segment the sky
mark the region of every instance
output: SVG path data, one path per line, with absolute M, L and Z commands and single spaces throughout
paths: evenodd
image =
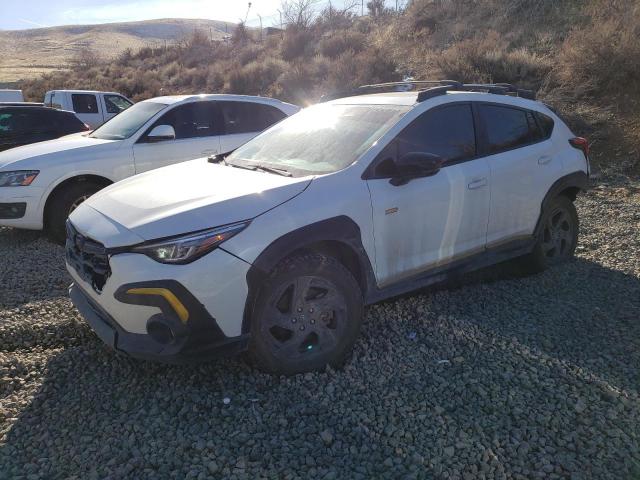
M 247 15 L 248 2 L 240 0 L 58 0 L 0 0 L 0 29 L 11 30 L 77 24 L 90 24 L 145 20 L 163 18 L 199 18 L 237 22 Z M 251 8 L 248 13 L 247 23 L 250 27 L 259 25 L 258 15 L 262 16 L 264 26 L 279 24 L 278 10 L 283 0 L 253 0 Z M 316 0 L 319 8 L 329 4 L 329 0 Z M 346 0 L 333 0 L 333 5 L 341 6 Z

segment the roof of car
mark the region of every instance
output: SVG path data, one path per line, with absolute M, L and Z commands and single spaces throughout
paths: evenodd
M 199 101 L 206 100 L 239 100 L 252 101 L 262 103 L 276 103 L 281 104 L 286 103 L 279 100 L 267 97 L 228 94 L 199 94 L 195 95 L 175 95 L 156 97 L 145 100 L 145 102 L 155 102 L 169 104 L 173 104 L 181 102 Z

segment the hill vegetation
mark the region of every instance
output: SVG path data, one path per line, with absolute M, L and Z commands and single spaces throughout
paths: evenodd
M 0 31 L 0 83 L 11 83 L 23 78 L 32 78 L 41 74 L 67 69 L 78 63 L 78 59 L 90 56 L 104 62 L 109 61 L 127 49 L 137 50 L 147 46 L 157 46 L 174 43 L 188 37 L 197 29 L 207 33 L 210 39 L 221 40 L 226 33 L 232 31 L 235 25 L 217 21 L 194 19 L 160 19 L 155 20 L 94 25 L 78 25 L 10 31 Z
M 239 26 L 228 41 L 212 40 L 206 31 L 198 31 L 177 45 L 125 50 L 115 61 L 103 62 L 88 59 L 69 72 L 53 74 L 22 82 L 26 93 L 32 99 L 41 99 L 45 90 L 53 88 L 84 88 L 117 90 L 137 100 L 164 94 L 214 92 L 267 95 L 304 105 L 313 103 L 324 93 L 368 83 L 397 80 L 410 76 L 417 79 L 451 78 L 469 82 L 507 82 L 537 90 L 541 98 L 557 107 L 577 131 L 586 135 L 595 143 L 596 161 L 603 168 L 623 173 L 640 172 L 639 153 L 636 146 L 640 137 L 640 122 L 636 113 L 640 98 L 640 4 L 635 0 L 466 0 L 412 0 L 402 12 L 390 11 L 380 0 L 368 1 L 369 15 L 359 17 L 349 8 L 314 11 L 311 0 L 292 0 L 283 4 L 287 25 L 284 31 L 269 35 Z

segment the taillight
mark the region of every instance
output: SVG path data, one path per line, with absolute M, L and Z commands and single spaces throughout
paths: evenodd
M 588 140 L 582 137 L 577 137 L 569 139 L 569 143 L 572 145 L 571 146 L 582 151 L 587 158 L 589 154 L 589 145 Z

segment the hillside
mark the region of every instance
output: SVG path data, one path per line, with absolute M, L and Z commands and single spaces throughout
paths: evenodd
M 22 82 L 26 95 L 33 100 L 40 100 L 48 88 L 83 88 L 116 90 L 138 100 L 163 94 L 213 92 L 268 95 L 303 105 L 317 101 L 323 93 L 369 83 L 398 80 L 409 75 L 417 79 L 450 78 L 468 82 L 507 82 L 536 90 L 541 99 L 557 108 L 567 119 L 576 132 L 589 137 L 593 144 L 593 162 L 607 173 L 640 174 L 640 118 L 637 113 L 640 106 L 640 3 L 635 0 L 489 0 L 412 0 L 402 13 L 385 9 L 380 1 L 369 2 L 369 14 L 361 17 L 349 11 L 333 10 L 292 12 L 285 32 L 262 36 L 238 26 L 229 42 L 212 41 L 207 30 L 197 30 L 186 41 L 176 45 L 143 48 L 136 52 L 128 52 L 111 61 L 89 63 L 73 70 Z M 314 5 L 298 1 L 297 5 Z
M 220 39 L 228 32 L 232 32 L 236 25 L 218 21 L 195 19 L 161 19 L 137 22 L 115 23 L 96 25 L 78 25 L 10 31 L 0 31 L 0 82 L 14 82 L 21 79 L 34 77 L 40 74 L 68 68 L 77 56 L 87 49 L 98 54 L 106 60 L 111 59 L 127 49 L 137 50 L 146 46 L 157 46 L 174 43 L 191 35 L 195 29 L 204 31 L 213 39 Z

